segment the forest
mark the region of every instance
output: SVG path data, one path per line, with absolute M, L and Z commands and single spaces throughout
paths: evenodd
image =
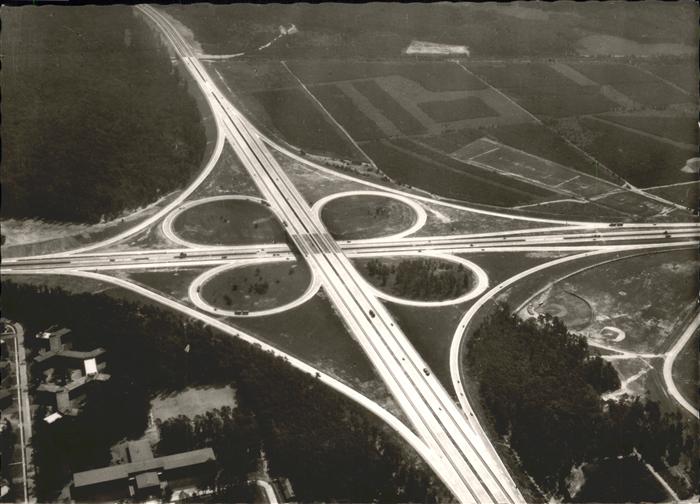
M 388 287 L 392 294 L 404 298 L 426 300 L 437 300 L 448 299 L 457 297 L 469 289 L 471 281 L 470 272 L 461 264 L 457 264 L 431 259 L 413 259 L 400 261 L 398 265 L 388 264 L 378 259 L 372 259 L 366 262 L 366 271 L 377 287 Z
M 198 171 L 204 155 L 206 138 L 196 101 L 188 92 L 188 83 L 172 63 L 167 49 L 157 33 L 128 6 L 87 6 L 66 8 L 54 6 L 26 6 L 22 8 L 3 7 L 2 129 L 3 151 L 2 190 L 2 218 L 38 218 L 51 221 L 93 223 L 119 216 L 125 211 L 144 206 L 181 187 Z
M 164 443 L 156 449 L 167 453 L 192 446 L 213 445 L 225 476 L 217 495 L 222 499 L 238 490 L 253 462 L 257 448 L 263 445 L 273 477 L 289 477 L 299 501 L 398 502 L 412 501 L 433 502 L 446 495 L 444 487 L 416 455 L 376 417 L 323 384 L 259 348 L 152 305 L 137 304 L 100 294 L 72 294 L 60 289 L 29 286 L 6 281 L 2 283 L 2 315 L 23 324 L 29 349 L 36 345 L 33 334 L 53 324 L 72 328 L 75 349 L 105 347 L 110 379 L 102 393 L 92 398 L 78 417 L 62 419 L 51 425 L 36 420 L 33 443 L 40 502 L 53 500 L 74 471 L 108 464 L 110 446 L 123 438 L 139 438 L 145 430 L 150 399 L 160 393 L 175 392 L 190 386 L 231 385 L 236 391 L 237 406 L 234 411 L 211 411 L 203 418 L 183 422 L 182 418 L 160 424 Z M 209 435 L 194 434 L 199 428 L 208 429 Z
M 682 460 L 688 462 L 691 480 L 696 488 L 698 480 L 696 425 L 684 420 L 680 412 L 663 414 L 658 402 L 639 397 L 618 402 L 601 400 L 601 393 L 619 388 L 620 382 L 616 372 L 610 363 L 591 353 L 584 337 L 568 332 L 566 327 L 557 317 L 545 316 L 524 321 L 513 315 L 508 305 L 500 304 L 483 322 L 468 341 L 464 359 L 467 375 L 478 382 L 478 399 L 485 407 L 489 423 L 498 434 L 507 440 L 520 459 L 523 467 L 547 493 L 569 499 L 566 480 L 574 466 L 632 454 L 636 449 L 646 462 L 659 470 L 676 465 Z

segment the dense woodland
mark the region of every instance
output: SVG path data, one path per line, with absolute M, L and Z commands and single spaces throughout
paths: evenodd
M 388 286 L 390 293 L 404 298 L 426 300 L 437 300 L 454 298 L 469 290 L 471 278 L 470 272 L 461 264 L 457 264 L 431 259 L 420 259 L 402 260 L 396 265 L 389 265 L 377 259 L 371 259 L 366 264 L 366 272 L 376 285 L 383 288 Z
M 100 294 L 70 294 L 59 289 L 48 289 L 2 282 L 2 315 L 25 324 L 27 345 L 32 348 L 34 333 L 54 323 L 72 328 L 76 349 L 105 347 L 110 379 L 77 418 L 64 418 L 50 425 L 36 420 L 33 443 L 40 502 L 52 500 L 73 472 L 109 463 L 109 446 L 125 437 L 140 437 L 145 430 L 150 398 L 159 393 L 180 390 L 188 386 L 229 384 L 236 389 L 237 409 L 214 411 L 190 424 L 180 419 L 162 424 L 163 441 L 158 450 L 166 453 L 210 443 L 223 469 L 218 496 L 224 500 L 232 499 L 254 462 L 258 439 L 265 451 L 272 475 L 289 477 L 300 501 L 348 500 L 353 502 L 434 501 L 446 492 L 439 481 L 395 435 L 375 417 L 314 378 L 298 371 L 283 361 L 251 345 L 154 306 L 135 304 Z M 201 427 L 211 434 L 194 433 Z
M 697 487 L 699 475 L 697 456 L 697 425 L 687 423 L 680 414 L 663 414 L 658 402 L 636 398 L 622 402 L 602 401 L 600 393 L 620 388 L 620 381 L 613 367 L 599 357 L 591 354 L 584 337 L 570 333 L 562 322 L 549 316 L 523 321 L 513 315 L 507 305 L 500 305 L 485 320 L 468 342 L 465 363 L 468 374 L 479 382 L 478 395 L 496 432 L 505 438 L 520 457 L 524 469 L 548 492 L 568 497 L 565 481 L 574 465 L 601 460 L 610 457 L 631 455 L 636 449 L 648 463 L 660 470 L 683 461 L 688 467 L 693 486 Z
M 128 6 L 66 8 L 50 6 L 3 8 L 2 129 L 3 146 L 2 201 L 2 218 L 35 217 L 50 220 L 92 223 L 147 204 L 183 185 L 198 170 L 204 154 L 206 139 L 197 105 L 158 34 Z

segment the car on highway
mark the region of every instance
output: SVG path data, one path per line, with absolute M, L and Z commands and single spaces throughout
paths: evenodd
M 368 312 L 371 318 L 375 318 L 375 316 L 376 316 L 374 311 L 370 309 L 369 312 Z
M 430 376 L 430 370 L 429 372 L 428 368 L 423 368 L 423 371 L 426 376 Z

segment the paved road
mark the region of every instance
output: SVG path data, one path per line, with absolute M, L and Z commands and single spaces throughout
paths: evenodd
M 698 330 L 700 326 L 700 313 L 698 313 L 668 353 L 664 361 L 663 370 L 664 381 L 668 390 L 670 395 L 685 409 L 697 418 L 700 418 L 698 411 L 679 391 L 673 379 L 673 365 L 679 353 Z
M 522 502 L 522 496 L 478 423 L 474 421 L 459 380 L 454 385 L 463 408 L 459 410 L 378 299 L 378 293 L 369 287 L 349 261 L 347 256 L 411 254 L 449 254 L 467 251 L 497 252 L 527 250 L 585 251 L 571 259 L 597 253 L 697 244 L 699 229 L 695 223 L 661 224 L 628 224 L 612 227 L 605 223 L 576 222 L 515 216 L 437 201 L 362 181 L 367 185 L 408 203 L 416 213 L 415 223 L 406 231 L 387 237 L 338 243 L 331 238 L 320 219 L 320 206 L 310 207 L 271 155 L 269 145 L 321 171 L 332 172 L 294 154 L 261 135 L 226 99 L 169 21 L 151 6 L 140 6 L 142 10 L 159 26 L 199 85 L 212 109 L 218 132 L 215 154 L 195 182 L 174 202 L 146 222 L 111 239 L 73 251 L 34 257 L 18 258 L 2 261 L 2 273 L 37 273 L 77 275 L 106 281 L 133 290 L 245 340 L 259 344 L 259 340 L 232 328 L 215 318 L 122 279 L 105 276 L 95 272 L 121 269 L 158 268 L 219 265 L 221 270 L 249 261 L 292 260 L 289 246 L 282 244 L 239 247 L 209 247 L 189 243 L 172 233 L 180 248 L 123 252 L 96 252 L 166 217 L 166 237 L 172 230 L 173 212 L 199 202 L 183 202 L 211 171 L 226 141 L 230 142 L 270 207 L 283 223 L 294 244 L 311 268 L 315 287 L 321 285 L 414 426 L 418 436 L 392 415 L 362 395 L 312 367 L 267 345 L 260 346 L 286 358 L 292 365 L 318 378 L 374 412 L 402 435 L 430 465 L 461 502 Z M 515 220 L 533 221 L 551 225 L 545 228 L 451 236 L 407 237 L 423 226 L 425 211 L 416 203 L 422 201 Z M 351 176 L 331 172 L 336 176 L 354 180 Z
M 391 236 L 366 240 L 347 240 L 336 243 L 346 254 L 355 257 L 363 257 L 375 255 L 395 255 L 420 251 L 451 254 L 470 252 L 545 251 L 569 252 L 606 249 L 614 252 L 623 246 L 631 249 L 651 243 L 678 245 L 697 240 L 700 235 L 700 225 L 693 223 L 656 226 L 627 225 L 623 228 L 603 228 L 581 231 L 567 228 L 558 232 L 550 232 L 537 229 L 467 235 L 410 237 Z M 161 267 L 181 267 L 223 264 L 232 260 L 262 257 L 282 257 L 290 252 L 287 244 L 269 244 L 234 246 L 212 246 L 190 243 L 178 237 L 175 243 L 183 247 L 174 249 L 94 252 L 78 252 L 68 255 L 64 253 L 57 254 L 3 259 L 0 265 L 0 269 L 7 274 L 15 269 L 74 268 L 97 270 L 134 269 Z M 163 226 L 166 236 L 175 235 L 170 226 L 174 218 L 167 217 Z
M 204 69 L 165 18 L 149 7 L 142 7 L 159 25 L 175 45 L 187 67 L 222 107 L 214 112 L 220 116 L 229 140 L 260 191 L 273 208 L 285 218 L 284 224 L 291 239 L 321 280 L 324 290 L 351 332 L 359 342 L 421 437 L 432 450 L 428 462 L 461 502 L 522 502 L 522 498 L 509 475 L 498 459 L 484 453 L 483 445 L 489 441 L 475 436 L 445 390 L 430 372 L 379 300 L 364 288 L 366 284 L 279 166 L 259 137 L 252 132 L 247 122 L 216 88 Z

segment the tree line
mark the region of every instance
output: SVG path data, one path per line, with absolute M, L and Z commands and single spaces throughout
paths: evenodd
M 435 501 L 448 494 L 442 485 L 416 455 L 405 447 L 396 434 L 370 413 L 314 378 L 291 367 L 288 363 L 252 345 L 154 305 L 137 304 L 103 294 L 73 294 L 57 288 L 36 287 L 5 281 L 2 285 L 2 314 L 25 325 L 29 348 L 36 344 L 32 335 L 54 323 L 72 328 L 75 349 L 105 347 L 110 378 L 103 392 L 91 399 L 78 417 L 61 419 L 50 426 L 35 419 L 34 460 L 37 467 L 37 484 L 40 501 L 52 501 L 73 472 L 109 464 L 109 447 L 122 438 L 140 438 L 146 426 L 150 399 L 159 394 L 178 391 L 190 386 L 231 385 L 236 391 L 237 406 L 234 411 L 221 410 L 192 421 L 176 420 L 162 423 L 163 441 L 158 451 L 171 452 L 208 443 L 214 447 L 225 475 L 218 496 L 220 500 L 233 499 L 252 463 L 257 445 L 264 447 L 272 476 L 289 477 L 300 501 L 345 500 L 355 502 Z
M 463 361 L 467 374 L 478 383 L 478 399 L 484 405 L 489 422 L 495 431 L 506 440 L 517 454 L 525 471 L 533 477 L 540 487 L 551 494 L 569 498 L 566 480 L 574 466 L 607 458 L 630 455 L 636 449 L 648 463 L 660 470 L 683 461 L 695 488 L 698 484 L 697 440 L 697 424 L 684 420 L 680 412 L 663 413 L 659 403 L 645 398 L 627 398 L 620 402 L 602 400 L 600 394 L 620 388 L 620 381 L 612 365 L 590 352 L 585 337 L 568 332 L 563 322 L 548 315 L 524 321 L 512 314 L 508 305 L 500 304 L 480 325 L 468 341 Z
M 3 31 L 4 58 L 3 65 L 3 138 L 2 211 L 5 218 L 39 218 L 52 221 L 92 223 L 118 216 L 121 212 L 149 204 L 161 196 L 184 185 L 199 168 L 204 154 L 206 139 L 197 104 L 187 89 L 188 85 L 171 61 L 170 54 L 157 33 L 134 14 L 130 6 L 87 6 L 68 8 L 48 6 L 5 9 Z

